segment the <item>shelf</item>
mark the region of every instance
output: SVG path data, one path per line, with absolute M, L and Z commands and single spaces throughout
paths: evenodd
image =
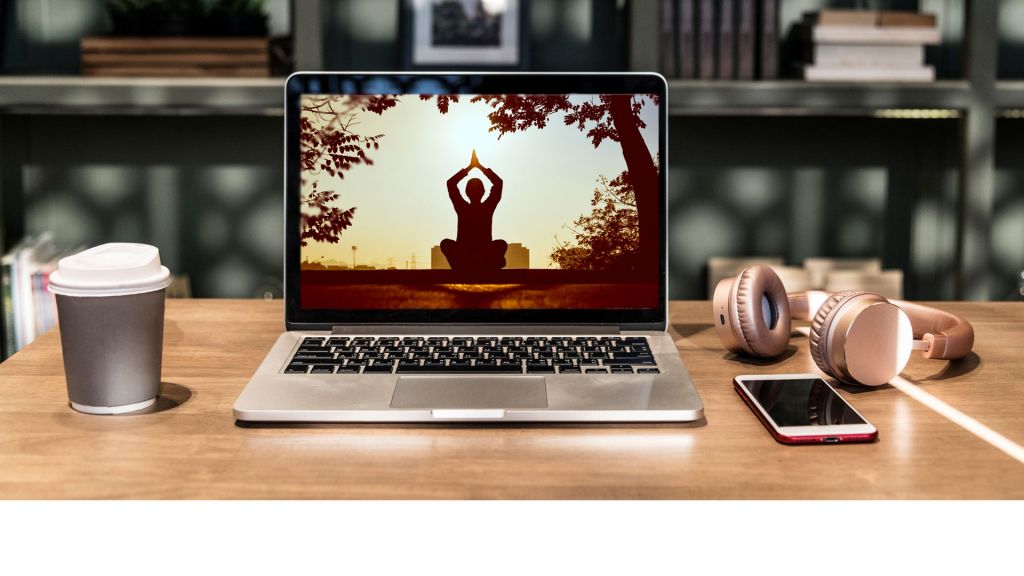
M 279 116 L 283 114 L 283 78 L 107 78 L 72 76 L 0 76 L 0 111 L 16 113 L 51 114 L 146 114 L 169 115 L 272 115 Z
M 244 115 L 282 115 L 283 78 L 223 79 L 191 78 L 101 78 L 70 76 L 0 76 L 0 111 L 19 113 L 77 114 Z M 936 109 L 964 109 L 970 103 L 971 89 L 966 81 L 941 81 L 924 84 L 881 83 L 877 84 L 835 83 L 809 83 L 797 80 L 761 81 L 701 81 L 671 80 L 670 85 L 670 113 L 675 115 L 715 114 L 730 115 L 865 115 L 879 109 L 919 108 Z M 1024 107 L 1024 80 L 999 83 L 996 102 L 999 107 Z
M 669 104 L 671 115 L 721 114 L 731 115 L 864 115 L 880 109 L 965 109 L 970 102 L 971 90 L 967 81 L 939 81 L 927 83 L 810 83 L 799 80 L 758 81 L 707 81 L 673 80 L 669 82 L 670 93 Z M 1024 83 L 1021 83 L 1020 94 L 1024 97 Z
M 1024 108 L 1024 80 L 1005 80 L 997 82 L 995 92 L 995 108 L 1000 109 L 1019 109 Z

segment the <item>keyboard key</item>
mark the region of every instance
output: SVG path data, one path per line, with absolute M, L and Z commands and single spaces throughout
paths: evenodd
M 578 374 L 582 371 L 578 366 L 560 366 L 558 370 L 560 374 L 561 373 L 573 373 Z
M 637 373 L 646 374 L 659 374 L 660 370 L 657 368 L 647 368 L 637 367 Z
M 585 372 L 589 374 L 594 373 L 599 373 L 604 374 L 608 373 L 607 369 L 603 368 L 587 368 Z
M 359 366 L 339 366 L 336 374 L 354 374 L 359 372 L 360 368 Z
M 334 358 L 334 354 L 328 349 L 309 349 L 309 351 L 304 351 L 301 348 L 300 351 L 296 352 L 294 356 L 307 356 L 311 358 Z
M 619 355 L 617 353 L 614 358 L 605 362 L 615 365 L 636 365 L 640 364 L 645 365 L 652 365 L 657 364 L 652 356 Z
M 420 366 L 400 365 L 397 370 L 397 373 L 465 373 L 469 374 L 488 373 L 522 373 L 521 367 L 517 365 L 507 365 L 485 364 L 476 366 L 458 365 L 434 365 Z
M 320 364 L 316 364 L 318 365 L 313 365 L 312 369 L 310 373 L 315 374 L 333 374 L 335 370 L 335 365 Z
M 541 372 L 554 373 L 555 371 L 555 366 L 550 366 L 545 363 L 527 363 L 527 372 L 533 372 L 531 373 Z
M 391 373 L 394 367 L 390 364 L 373 364 L 364 368 L 363 373 Z
M 309 365 L 303 364 L 295 364 L 291 364 L 285 369 L 285 373 L 292 374 L 304 374 L 308 372 Z
M 330 354 L 314 354 L 298 353 L 291 359 L 294 361 L 300 360 L 311 361 L 324 361 L 333 359 L 333 356 Z
M 632 367 L 614 366 L 610 368 L 612 373 L 633 373 Z

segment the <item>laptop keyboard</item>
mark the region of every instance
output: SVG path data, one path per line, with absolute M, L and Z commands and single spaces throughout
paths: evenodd
M 283 372 L 290 374 L 314 374 L 501 373 L 505 374 L 528 373 L 600 374 L 617 373 L 655 374 L 660 372 L 645 337 L 587 336 L 445 337 L 399 336 L 354 337 L 305 337 Z

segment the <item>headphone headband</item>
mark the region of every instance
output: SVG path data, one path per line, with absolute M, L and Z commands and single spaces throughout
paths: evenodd
M 919 339 L 928 343 L 929 347 L 924 353 L 925 358 L 951 360 L 963 358 L 972 350 L 974 339 L 974 330 L 969 322 L 953 314 L 927 306 L 900 300 L 890 300 L 891 303 L 899 307 L 909 318 L 915 339 Z M 818 309 L 832 294 L 822 291 L 808 291 L 787 295 L 789 303 L 790 313 L 793 318 L 811 321 Z

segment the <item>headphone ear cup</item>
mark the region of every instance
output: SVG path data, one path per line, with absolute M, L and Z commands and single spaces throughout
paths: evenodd
M 838 371 L 832 368 L 828 361 L 827 336 L 831 323 L 834 318 L 833 312 L 844 302 L 850 298 L 864 292 L 854 290 L 848 290 L 833 294 L 820 306 L 811 322 L 809 338 L 809 349 L 813 360 L 821 371 L 840 380 L 847 381 Z
M 767 358 L 778 356 L 784 352 L 788 344 L 791 331 L 791 321 L 787 293 L 781 280 L 773 270 L 766 266 L 754 266 L 744 270 L 736 280 L 734 305 L 739 323 L 739 329 L 752 355 Z

